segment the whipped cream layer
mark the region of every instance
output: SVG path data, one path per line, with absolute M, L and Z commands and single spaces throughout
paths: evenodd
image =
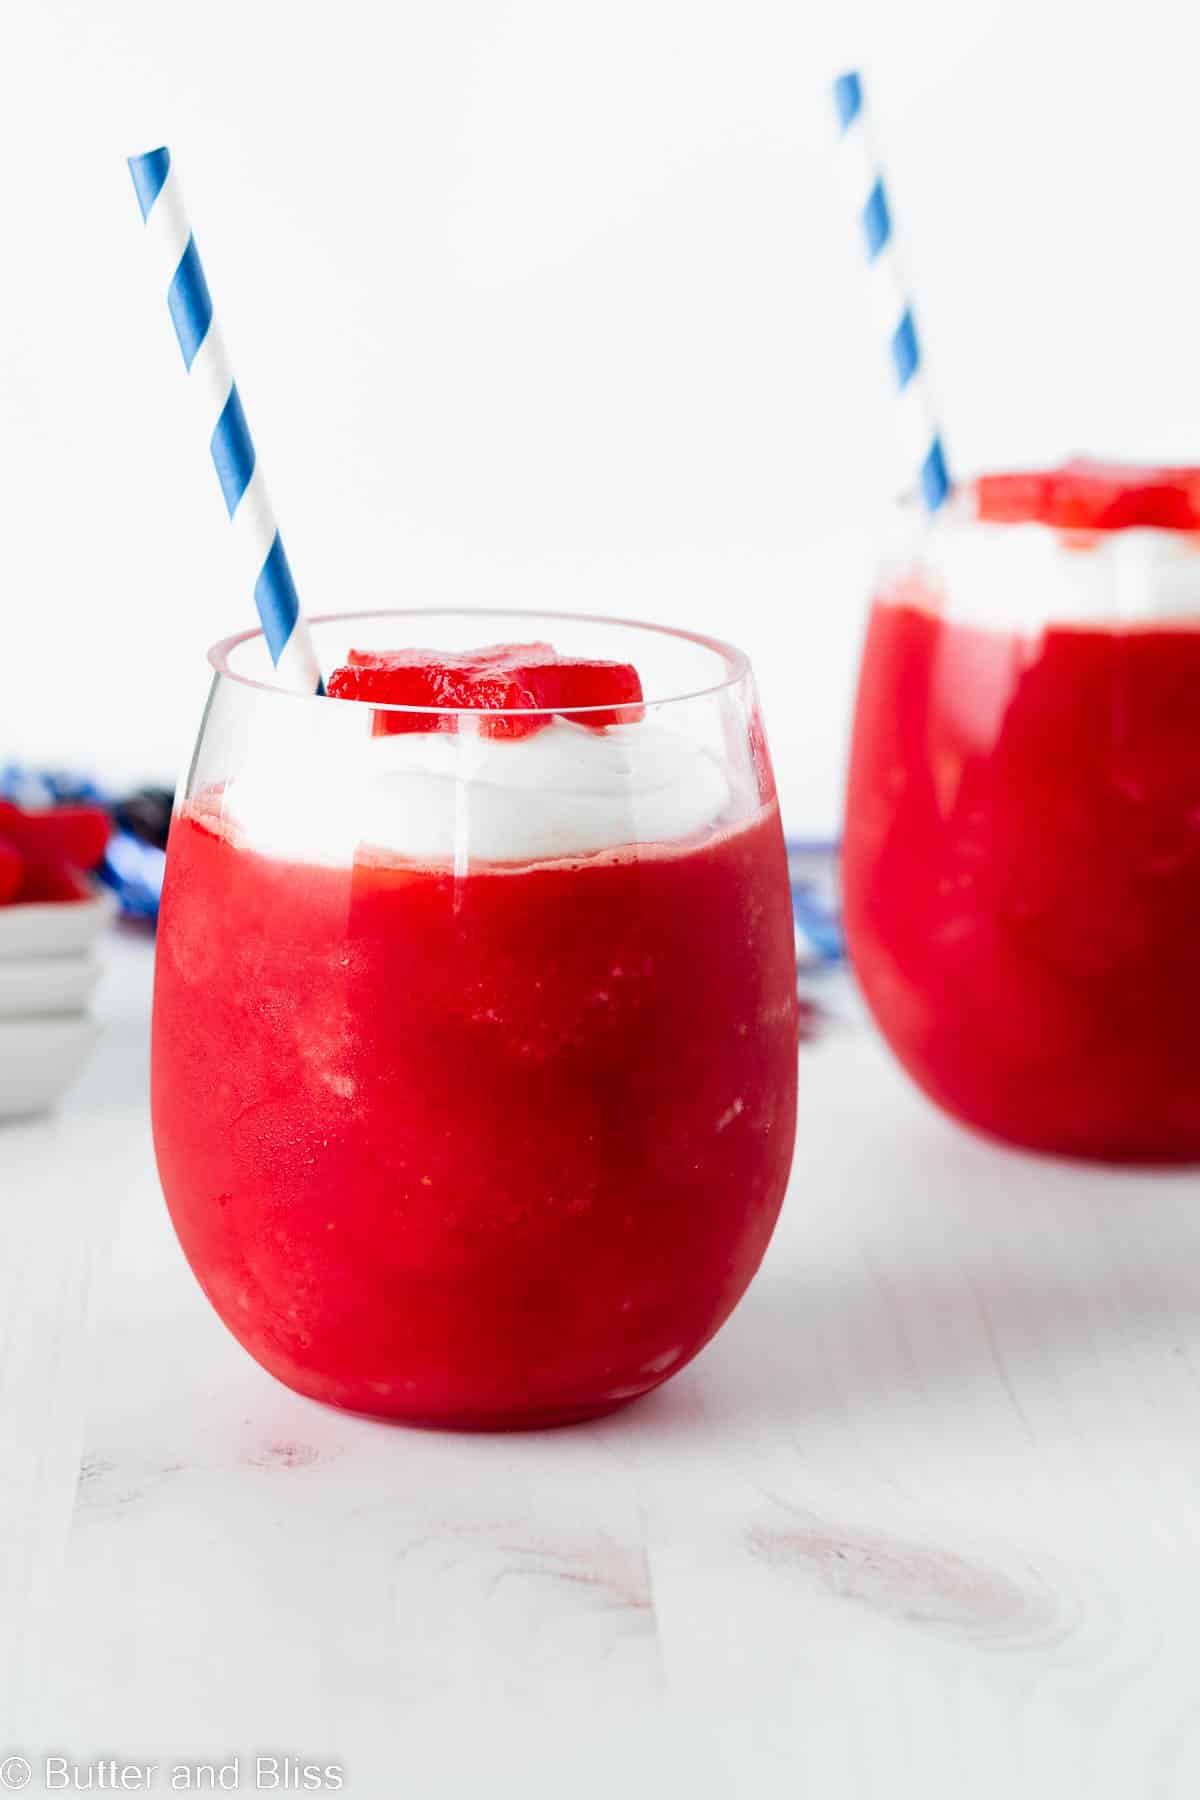
M 557 717 L 540 731 L 518 739 L 488 738 L 469 730 L 412 733 L 357 741 L 349 755 L 329 755 L 329 746 L 291 745 L 287 756 L 252 752 L 222 793 L 222 818 L 238 843 L 278 858 L 344 867 L 366 850 L 424 862 L 534 862 L 592 854 L 634 843 L 678 843 L 716 824 L 731 806 L 731 788 L 716 754 L 649 720 L 597 730 Z
M 1109 626 L 1200 619 L 1200 535 L 1154 528 L 1137 528 L 1095 533 L 1070 532 L 1033 522 L 1007 524 L 977 520 L 961 502 L 931 528 L 919 554 L 919 565 L 933 590 L 944 594 L 950 616 L 965 623 L 1032 633 L 1049 623 Z

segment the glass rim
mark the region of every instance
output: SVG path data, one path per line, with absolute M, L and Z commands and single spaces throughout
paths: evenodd
M 437 606 L 433 607 L 377 608 L 309 615 L 310 626 L 384 619 L 441 618 L 514 619 L 616 627 L 693 644 L 716 654 L 726 664 L 725 678 L 703 687 L 658 697 L 646 695 L 639 704 L 651 708 L 710 698 L 735 687 L 749 676 L 751 667 L 747 654 L 726 640 L 680 628 L 622 617 L 539 609 Z M 206 658 L 218 677 L 261 692 L 309 703 L 328 698 L 247 675 L 229 666 L 231 656 L 245 643 L 265 637 L 262 625 L 224 637 L 209 647 Z M 339 704 L 363 707 L 370 711 L 401 714 L 480 717 L 481 709 L 452 706 L 423 706 L 339 697 Z M 562 707 L 487 708 L 488 717 L 548 717 L 563 713 Z M 613 701 L 569 709 L 572 718 L 613 710 Z

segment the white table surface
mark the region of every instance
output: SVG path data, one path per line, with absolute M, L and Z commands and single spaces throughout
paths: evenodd
M 150 947 L 127 938 L 110 946 L 101 1050 L 55 1117 L 0 1129 L 0 1756 L 24 1753 L 42 1792 L 45 1753 L 161 1764 L 151 1791 L 169 1791 L 173 1765 L 238 1760 L 239 1788 L 254 1792 L 256 1754 L 340 1764 L 354 1799 L 626 1796 L 1109 1797 L 1200 1795 L 1200 1182 L 1195 1175 L 1091 1171 L 996 1150 L 954 1130 L 914 1095 L 867 1028 L 842 1025 L 802 1052 L 799 1141 L 792 1190 L 765 1268 L 734 1320 L 696 1364 L 649 1399 L 600 1423 L 556 1433 L 489 1438 L 420 1433 L 345 1417 L 294 1396 L 253 1365 L 211 1314 L 174 1243 L 154 1175 L 145 1095 Z

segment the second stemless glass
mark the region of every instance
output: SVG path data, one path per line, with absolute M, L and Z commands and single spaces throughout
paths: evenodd
M 564 653 L 636 663 L 647 698 L 644 718 L 596 732 L 580 717 L 507 744 L 481 735 L 480 713 L 447 714 L 434 731 L 378 733 L 380 707 L 294 695 L 276 688 L 259 633 L 228 640 L 212 653 L 215 675 L 194 763 L 172 827 L 161 917 L 153 1033 L 153 1117 L 160 1173 L 176 1231 L 205 1292 L 230 1330 L 265 1367 L 301 1393 L 354 1410 L 417 1423 L 492 1428 L 554 1424 L 603 1412 L 654 1387 L 691 1359 L 732 1311 L 762 1258 L 784 1195 L 794 1141 L 797 1023 L 790 897 L 778 810 L 749 671 L 740 654 L 714 641 L 601 619 L 436 612 L 347 616 L 313 623 L 318 655 L 329 670 L 354 647 L 458 650 L 488 641 L 548 638 Z
M 1114 1161 L 1200 1161 L 1200 539 L 1183 531 L 1053 532 L 1038 524 L 976 525 L 958 505 L 932 529 L 908 508 L 880 579 L 863 656 L 851 755 L 843 870 L 847 940 L 861 987 L 889 1045 L 922 1088 L 957 1118 L 1013 1144 Z

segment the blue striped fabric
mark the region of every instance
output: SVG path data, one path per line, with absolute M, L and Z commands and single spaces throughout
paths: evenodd
M 236 384 L 231 387 L 228 399 L 213 433 L 210 449 L 229 514 L 232 518 L 254 472 L 256 456 Z
M 837 876 L 839 845 L 831 841 L 808 841 L 789 838 L 787 842 L 788 866 L 798 963 L 803 971 L 837 966 L 846 957 L 841 926 Z

